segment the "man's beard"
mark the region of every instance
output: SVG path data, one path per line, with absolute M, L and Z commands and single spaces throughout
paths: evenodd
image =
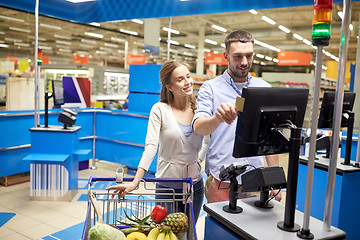
M 233 76 L 237 78 L 244 78 L 248 76 L 249 70 L 250 68 L 247 69 L 247 71 L 239 73 L 239 71 L 236 71 L 237 70 L 235 67 L 235 71 L 231 68 L 230 69 L 230 70 Z

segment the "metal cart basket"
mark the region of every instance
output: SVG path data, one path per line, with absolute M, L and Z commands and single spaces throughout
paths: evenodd
M 159 204 L 164 206 L 168 209 L 168 213 L 175 212 L 180 204 L 185 204 L 184 213 L 188 215 L 188 219 L 189 227 L 187 236 L 188 240 L 193 239 L 197 240 L 192 201 L 193 197 L 193 183 L 191 178 L 180 179 L 178 178 L 143 178 L 139 184 L 138 188 L 126 195 L 124 199 L 118 199 L 116 195 L 115 195 L 114 199 L 112 191 L 101 190 L 95 190 L 91 187 L 97 182 L 115 182 L 115 178 L 104 178 L 90 177 L 88 184 L 88 198 L 86 218 L 84 226 L 81 240 L 87 240 L 88 236 L 88 232 L 91 227 L 95 225 L 98 220 L 94 207 L 91 203 L 90 196 L 95 196 L 101 212 L 102 218 L 104 223 L 121 228 L 125 227 L 118 221 L 125 219 L 127 214 L 129 216 L 134 216 L 138 218 L 144 218 L 150 214 L 155 206 Z M 184 190 L 180 193 L 175 191 L 175 189 L 168 186 L 180 186 L 182 185 Z M 131 182 L 134 178 L 124 178 L 122 182 Z M 161 198 L 166 195 L 166 199 Z M 167 186 L 163 188 L 160 186 Z

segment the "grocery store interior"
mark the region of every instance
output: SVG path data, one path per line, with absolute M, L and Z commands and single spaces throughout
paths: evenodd
M 264 80 L 276 88 L 294 88 L 309 89 L 309 94 L 302 129 L 302 137 L 295 189 L 296 224 L 304 228 L 310 222 L 310 230 L 315 235 L 314 239 L 344 239 L 360 239 L 355 223 L 360 219 L 360 209 L 356 207 L 360 192 L 355 186 L 360 177 L 358 140 L 360 124 L 360 43 L 360 1 L 317 1 L 331 4 L 331 35 L 328 45 L 320 48 L 313 45 L 314 1 L 309 0 L 289 1 L 257 1 L 239 3 L 231 0 L 148 0 L 126 1 L 106 0 L 55 0 L 27 1 L 0 0 L 0 239 L 25 239 L 62 240 L 83 239 L 89 223 L 95 220 L 88 215 L 89 203 L 89 180 L 91 176 L 99 179 L 92 186 L 92 191 L 105 191 L 106 187 L 115 184 L 115 169 L 125 167 L 124 177 L 133 178 L 144 148 L 149 114 L 152 106 L 160 100 L 159 70 L 164 62 L 170 58 L 189 63 L 195 97 L 203 83 L 222 74 L 229 67 L 222 55 L 225 37 L 231 32 L 240 29 L 248 31 L 255 37 L 254 54 L 251 75 Z M 219 216 L 216 205 L 207 204 L 206 197 L 196 225 L 195 239 L 262 239 L 264 235 L 252 235 L 236 224 L 232 217 Z M 336 108 L 351 106 L 352 123 L 336 128 L 327 126 L 317 129 L 316 150 L 310 144 L 315 102 L 321 112 L 323 98 L 327 94 L 339 102 L 338 96 L 344 96 L 344 100 Z M 52 180 L 51 174 L 69 178 L 66 191 L 49 193 L 39 185 Z M 279 154 L 280 164 L 286 174 L 293 169 L 289 152 Z M 276 225 L 262 230 L 284 235 L 283 239 L 302 239 L 293 232 L 280 230 Z M 340 134 L 338 151 L 333 163 L 327 154 L 334 145 L 331 137 L 334 132 Z M 312 150 L 317 151 L 313 168 L 313 192 L 308 193 L 309 176 L 311 163 L 308 159 Z M 281 209 L 278 215 L 284 218 L 284 206 L 290 205 L 286 199 L 288 189 L 281 189 L 283 198 L 275 207 Z M 156 171 L 155 159 L 145 177 L 153 178 Z M 205 160 L 202 164 L 202 177 L 206 182 Z M 38 130 L 42 127 L 54 126 L 54 130 L 48 131 Z M 65 125 L 71 126 L 67 134 L 61 134 Z M 71 109 L 69 119 L 59 119 L 69 113 L 63 109 Z M 326 151 L 317 147 L 322 144 L 327 144 Z M 354 100 L 346 93 L 356 93 Z M 340 113 L 340 119 L 349 117 Z M 332 230 L 327 229 L 326 223 L 330 224 Z M 261 214 L 271 211 L 266 208 Z M 69 164 L 67 158 L 77 166 Z

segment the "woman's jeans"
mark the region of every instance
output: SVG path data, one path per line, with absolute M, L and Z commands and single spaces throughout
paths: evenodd
M 194 191 L 193 206 L 194 217 L 195 223 L 196 223 L 200 213 L 202 206 L 204 195 L 204 185 L 203 180 L 201 177 L 193 186 Z M 171 203 L 162 204 L 164 203 L 158 203 L 166 207 L 168 211 L 168 213 L 175 212 L 182 212 L 186 213 L 189 219 L 190 205 L 188 204 L 185 212 L 185 205 L 183 201 L 180 200 L 176 202 L 174 210 Z M 173 197 L 173 192 L 165 189 L 169 187 L 159 185 L 161 184 L 156 184 L 156 199 L 172 199 Z M 176 191 L 174 192 L 180 194 L 184 193 L 182 188 L 177 188 L 173 190 Z M 180 196 L 175 196 L 175 199 L 182 199 L 183 196 L 179 195 Z M 161 195 L 157 195 L 160 193 L 166 193 L 168 194 Z

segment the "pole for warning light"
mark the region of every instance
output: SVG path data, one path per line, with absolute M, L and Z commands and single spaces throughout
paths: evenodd
M 40 122 L 39 105 L 39 83 L 40 73 L 38 63 L 38 26 L 39 4 L 39 0 L 36 0 L 35 7 L 35 68 L 34 66 L 35 74 L 34 79 L 35 87 L 34 85 L 35 90 L 34 99 L 34 123 L 35 127 L 36 127 L 40 126 Z
M 343 12 L 344 14 L 342 22 L 341 35 L 339 55 L 338 74 L 335 103 L 333 119 L 333 127 L 332 142 L 329 165 L 327 185 L 325 202 L 324 217 L 324 224 L 323 226 L 324 230 L 329 231 L 331 230 L 331 225 L 333 205 L 336 173 L 337 166 L 338 150 L 339 139 L 341 123 L 342 109 L 344 92 L 345 74 L 347 59 L 348 46 L 349 38 L 349 26 L 351 15 L 351 10 L 352 0 L 344 0 L 343 5 Z

